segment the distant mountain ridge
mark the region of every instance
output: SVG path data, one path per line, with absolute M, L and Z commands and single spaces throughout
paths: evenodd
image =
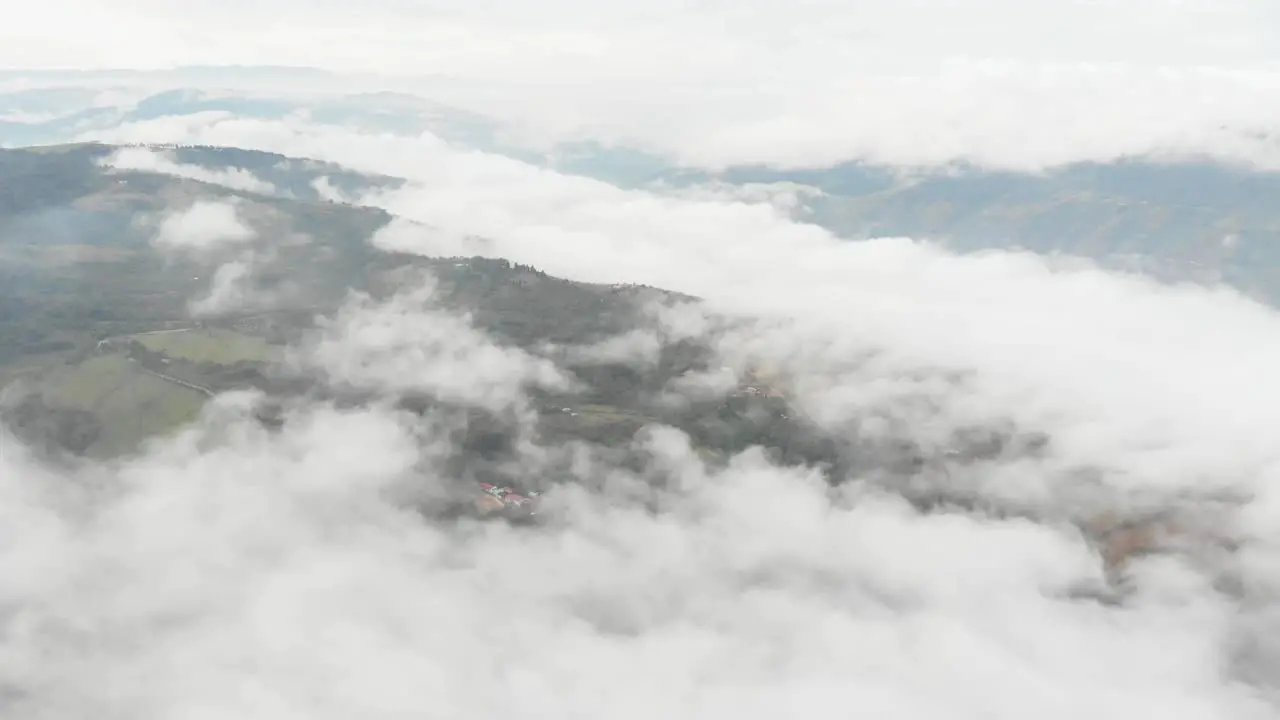
M 1227 285 L 1276 306 L 1280 298 L 1280 173 L 1230 166 L 1206 159 L 1177 161 L 1144 157 L 1066 165 L 1035 173 L 986 169 L 961 163 L 942 168 L 898 168 L 853 161 L 825 168 L 779 169 L 763 166 L 737 166 L 714 172 L 682 167 L 652 152 L 588 141 L 562 143 L 549 151 L 532 150 L 510 140 L 502 122 L 398 91 L 282 95 L 265 91 L 236 92 L 194 88 L 196 80 L 253 76 L 255 68 L 205 69 L 172 72 L 172 82 L 184 79 L 193 85 L 146 89 L 126 85 L 125 74 L 104 74 L 99 87 L 51 86 L 0 90 L 0 146 L 59 143 L 129 123 L 215 112 L 269 121 L 304 115 L 312 122 L 360 131 L 415 136 L 428 131 L 458 146 L 496 153 L 563 173 L 586 176 L 626 188 L 696 196 L 709 187 L 716 195 L 758 201 L 761 196 L 803 190 L 787 210 L 795 220 L 814 223 L 852 240 L 878 236 L 906 236 L 937 241 L 961 252 L 1014 248 L 1088 258 L 1114 269 L 1142 272 L 1165 280 Z M 299 72 L 311 79 L 324 75 L 277 67 L 272 72 Z

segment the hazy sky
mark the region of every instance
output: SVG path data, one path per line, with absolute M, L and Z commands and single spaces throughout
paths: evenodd
M 390 2 L 195 1 L 178 6 L 156 0 L 127 0 L 107 6 L 74 0 L 56 0 L 34 7 L 21 23 L 6 23 L 2 64 L 11 66 L 154 67 L 195 63 L 283 64 L 408 73 L 483 74 L 495 79 L 550 80 L 630 70 L 639 76 L 672 78 L 684 70 L 695 80 L 709 70 L 752 87 L 757 77 L 811 81 L 846 72 L 893 72 L 903 68 L 927 68 L 939 59 L 956 56 L 1006 58 L 1029 62 L 1110 62 L 1182 66 L 1274 63 L 1280 56 L 1276 43 L 1278 11 L 1266 0 L 1135 0 L 1121 4 L 1081 0 L 828 0 L 656 1 L 602 4 L 580 0 L 551 0 L 534 5 L 508 0 L 465 2 Z
M 24 10 L 23 21 L 0 28 L 0 64 L 19 67 L 163 67 L 182 64 L 279 64 L 316 66 L 337 71 L 435 77 L 415 84 L 421 91 L 485 110 L 552 137 L 587 136 L 636 144 L 702 164 L 752 160 L 819 165 L 858 155 L 898 162 L 928 162 L 962 153 L 1021 166 L 1151 149 L 1218 149 L 1238 157 L 1258 150 L 1240 135 L 1271 129 L 1280 118 L 1280 7 L 1268 0 L 1132 0 L 1122 3 L 1075 0 L 952 0 L 653 2 L 586 3 L 581 0 L 393 3 L 196 2 L 177 4 L 131 0 L 107 5 L 57 0 Z

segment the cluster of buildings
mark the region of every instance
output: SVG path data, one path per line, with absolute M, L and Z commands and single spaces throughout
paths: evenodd
M 751 385 L 746 385 L 738 389 L 739 394 L 755 397 L 764 397 L 783 398 L 784 396 L 781 392 L 775 388 L 767 386 Z
M 489 516 L 496 513 L 507 515 L 511 514 L 528 515 L 535 514 L 537 499 L 541 493 L 534 491 L 530 491 L 523 495 L 514 488 L 507 486 L 498 486 L 488 483 L 480 482 L 479 487 L 482 493 L 475 501 L 475 508 L 483 516 Z

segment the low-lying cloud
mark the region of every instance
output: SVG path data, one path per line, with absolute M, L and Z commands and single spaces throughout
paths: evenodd
M 486 252 L 582 281 L 643 283 L 699 296 L 704 302 L 655 310 L 657 330 L 582 349 L 582 359 L 650 361 L 654 340 L 701 339 L 716 351 L 713 367 L 666 390 L 713 395 L 746 378 L 782 393 L 789 407 L 850 452 L 846 468 L 805 467 L 751 447 L 714 459 L 674 428 L 649 427 L 626 448 L 627 456 L 524 434 L 504 472 L 550 484 L 542 527 L 426 520 L 419 499 L 471 479 L 451 464 L 449 422 L 376 403 L 354 409 L 318 402 L 300 405 L 277 432 L 240 418 L 226 397 L 205 425 L 116 464 L 65 470 L 39 465 L 11 440 L 0 445 L 0 508 L 10 538 L 0 544 L 0 640 L 0 701 L 7 717 L 57 718 L 87 715 L 329 717 L 437 714 L 455 717 L 805 717 L 988 718 L 1166 717 L 1178 720 L 1276 718 L 1280 689 L 1275 638 L 1277 519 L 1275 404 L 1280 322 L 1273 311 L 1228 291 L 1169 285 L 1017 252 L 962 257 L 900 237 L 849 244 L 761 203 L 709 202 L 625 190 L 438 143 L 238 119 L 180 131 L 186 140 L 262 147 L 410 178 L 411 186 L 362 198 L 420 223 L 398 225 L 395 246 L 435 254 L 442 238 L 485 237 Z M 423 393 L 493 413 L 519 409 L 536 389 L 574 390 L 573 378 L 547 358 L 505 347 L 419 290 L 382 301 L 359 297 L 295 351 L 296 365 L 373 394 Z M 879 467 L 895 446 L 919 468 Z
M 209 284 L 209 290 L 206 295 L 192 302 L 189 307 L 192 314 L 196 316 L 205 316 L 216 315 L 228 310 L 246 306 L 252 302 L 252 291 L 248 286 L 252 271 L 252 261 L 248 259 L 239 259 L 224 263 L 217 268 Z
M 352 305 L 325 324 L 325 332 L 295 355 L 294 362 L 303 369 L 315 369 L 325 374 L 332 382 L 365 389 L 389 389 L 404 393 L 424 392 L 446 401 L 458 402 L 496 412 L 511 410 L 527 387 L 566 390 L 574 384 L 548 360 L 495 344 L 473 326 L 467 316 L 459 317 L 431 308 L 434 283 L 428 280 L 421 288 L 399 294 L 381 305 L 364 296 L 356 296 Z
M 126 147 L 118 150 L 103 161 L 103 166 L 122 171 L 137 171 L 170 175 L 221 186 L 240 191 L 281 197 L 289 195 L 271 184 L 259 178 L 250 171 L 236 167 L 221 169 L 212 169 L 193 164 L 175 162 L 161 151 L 144 147 Z
M 240 311 L 271 308 L 299 289 L 299 278 L 290 277 L 278 278 L 270 283 L 259 282 L 264 270 L 282 264 L 281 250 L 311 243 L 310 236 L 290 230 L 287 216 L 277 209 L 240 198 L 222 199 L 199 198 L 144 222 L 154 221 L 155 230 L 150 243 L 171 263 L 183 263 L 186 270 L 197 273 L 192 279 L 208 288 L 203 294 L 190 300 L 187 309 L 196 317 L 212 317 Z M 167 271 L 178 272 L 177 267 L 171 264 Z
M 234 203 L 224 201 L 196 200 L 187 207 L 167 214 L 160 221 L 152 243 L 160 249 L 197 254 L 213 252 L 232 247 L 242 246 L 256 240 L 257 232 L 241 219 Z
M 893 717 L 1118 717 L 1154 711 L 1171 718 L 1267 718 L 1271 647 L 1258 635 L 1257 587 L 1240 595 L 1213 589 L 1211 577 L 1171 555 L 1131 560 L 1129 597 L 1113 605 L 1091 596 L 1107 584 L 1099 554 L 1075 526 L 946 510 L 923 514 L 894 493 L 857 482 L 833 490 L 815 469 L 779 466 L 750 448 L 723 465 L 707 463 L 680 432 L 659 429 L 635 441 L 644 469 L 612 464 L 604 454 L 578 454 L 565 484 L 547 495 L 548 524 L 538 528 L 428 522 L 409 501 L 461 482 L 441 460 L 442 424 L 377 405 L 345 410 L 321 402 L 293 409 L 278 432 L 259 427 L 236 396 L 216 400 L 203 424 L 122 463 L 62 471 L 38 465 L 11 439 L 0 445 L 2 511 L 10 540 L 0 547 L 3 703 L 7 717 L 81 717 L 84 713 L 332 717 L 446 713 L 458 717 L 562 715 L 768 718 L 798 707 L 814 717 L 845 717 L 852 709 Z M 308 352 L 336 380 L 384 391 L 424 391 L 479 408 L 518 402 L 529 380 L 558 382 L 553 371 L 468 329 L 464 320 L 431 310 L 429 286 L 383 302 L 355 298 Z M 525 448 L 531 469 L 568 448 Z M 655 483 L 642 506 L 625 491 Z
M 253 288 L 253 275 L 263 256 L 254 246 L 262 239 L 259 232 L 242 218 L 238 203 L 231 201 L 197 199 L 185 208 L 172 210 L 161 217 L 151 244 L 172 259 L 191 259 L 200 263 L 195 267 L 212 267 L 212 277 L 207 278 L 208 293 L 189 302 L 188 309 L 193 315 L 200 317 L 215 315 L 269 301 L 269 296 Z

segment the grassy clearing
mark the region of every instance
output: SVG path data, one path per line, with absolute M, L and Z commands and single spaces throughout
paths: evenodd
M 198 415 L 206 399 L 201 393 L 165 381 L 142 372 L 121 355 L 105 355 L 91 358 L 58 374 L 50 384 L 46 397 L 53 404 L 94 412 L 103 424 L 103 434 L 89 451 L 101 457 L 133 449 L 144 439 L 171 431 L 192 420 Z
M 577 407 L 572 410 L 579 414 L 571 419 L 578 423 L 590 426 L 601 426 L 631 423 L 643 423 L 651 420 L 647 416 L 612 405 L 596 405 L 592 404 Z
M 610 405 L 588 404 L 577 407 L 574 411 L 586 415 L 591 415 L 603 418 L 626 419 L 644 418 L 645 416 L 639 413 L 621 407 Z
M 128 381 L 136 371 L 130 368 L 126 357 L 115 355 L 108 355 L 91 358 L 79 364 L 68 368 L 61 372 L 52 380 L 49 395 L 51 400 L 60 405 L 92 411 L 117 388 Z
M 263 339 L 223 329 L 208 329 L 138 335 L 134 338 L 152 351 L 161 352 L 174 359 L 181 359 L 196 363 L 204 362 L 227 365 L 242 361 L 268 361 L 273 357 L 275 349 Z

